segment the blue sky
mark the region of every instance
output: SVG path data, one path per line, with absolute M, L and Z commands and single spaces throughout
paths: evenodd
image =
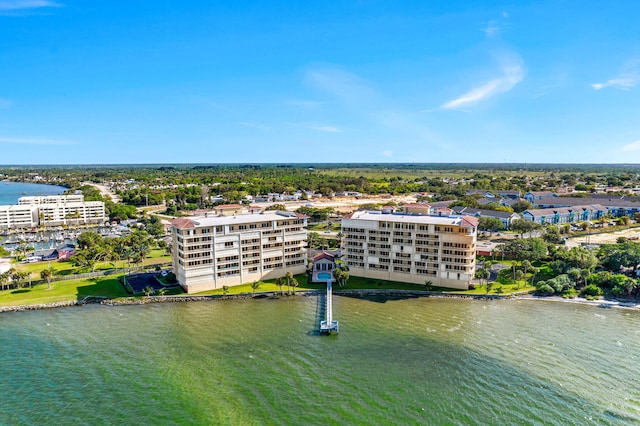
M 640 2 L 634 1 L 388 1 L 179 1 L 0 0 L 0 164 L 200 163 L 247 162 L 503 162 L 640 163 Z

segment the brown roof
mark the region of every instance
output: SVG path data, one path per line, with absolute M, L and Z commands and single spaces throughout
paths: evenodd
M 401 207 L 432 207 L 428 204 L 424 203 L 407 203 L 409 204 L 405 204 Z
M 326 252 L 322 252 L 314 256 L 313 260 L 314 262 L 318 261 L 322 259 L 326 259 L 332 261 L 334 261 L 335 257 L 331 254 Z
M 215 206 L 216 209 L 233 209 L 240 208 L 243 206 L 239 204 L 224 204 L 222 205 Z
M 310 217 L 301 213 L 294 212 L 295 215 L 300 219 L 307 219 Z
M 475 217 L 469 216 L 464 216 L 462 219 L 462 225 L 465 226 L 470 226 L 477 227 L 479 222 L 479 219 Z
M 179 229 L 190 229 L 195 228 L 195 225 L 191 219 L 185 218 L 178 218 L 171 220 L 171 225 Z

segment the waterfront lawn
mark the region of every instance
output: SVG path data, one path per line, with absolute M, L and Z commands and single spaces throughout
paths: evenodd
M 117 277 L 97 277 L 99 278 L 71 280 L 66 281 L 52 282 L 52 287 L 49 291 L 47 283 L 36 285 L 31 288 L 16 289 L 0 291 L 0 306 L 17 306 L 41 304 L 45 304 L 66 301 L 82 300 L 89 296 L 113 298 L 118 297 L 128 297 L 127 293 Z
M 341 287 L 334 282 L 334 290 L 355 290 L 374 289 L 397 290 L 426 291 L 425 285 L 389 281 L 372 279 L 357 277 L 350 277 L 345 286 Z M 311 290 L 326 290 L 326 283 L 315 283 L 308 281 L 307 274 L 294 276 L 299 284 L 294 291 Z M 265 281 L 260 281 L 260 286 L 255 292 L 256 294 L 262 292 L 280 292 L 280 287 L 274 282 L 277 280 L 269 280 Z M 253 293 L 250 283 L 237 286 L 229 286 L 227 294 L 232 294 Z M 224 294 L 223 289 L 216 289 L 198 293 L 196 295 L 205 295 Z M 435 287 L 431 291 L 454 291 L 464 293 L 462 290 L 454 290 Z M 287 289 L 286 285 L 281 288 L 286 295 Z
M 13 266 L 16 270 L 29 272 L 31 280 L 41 280 L 40 272 L 50 266 L 56 270 L 55 275 L 60 276 L 66 276 L 74 274 L 77 270 L 75 266 L 69 261 L 55 261 L 53 262 L 41 262 L 25 264 L 17 264 Z M 145 266 L 159 265 L 171 262 L 171 257 L 167 256 L 164 249 L 155 249 L 150 252 L 148 257 L 144 259 L 143 264 Z M 96 263 L 95 272 L 117 269 L 124 269 L 129 266 L 126 260 L 119 260 L 114 262 L 108 261 L 101 261 Z M 82 272 L 91 272 L 89 269 Z

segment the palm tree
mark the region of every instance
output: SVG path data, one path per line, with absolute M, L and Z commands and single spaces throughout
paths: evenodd
M 297 279 L 293 278 L 292 277 L 291 284 L 291 285 L 293 289 L 293 293 L 295 296 L 295 287 L 299 286 Z
M 7 285 L 9 281 L 9 273 L 7 272 L 3 272 L 5 273 L 0 273 L 0 285 L 2 288 L 3 293 Z
M 285 275 L 285 279 L 288 291 L 288 294 L 291 294 L 291 288 L 290 290 L 291 284 L 292 279 L 293 281 L 293 274 L 289 271 L 287 271 Z
M 279 277 L 276 281 L 276 285 L 278 285 L 280 290 L 280 294 L 283 295 L 283 291 L 282 288 L 285 283 L 285 281 L 284 277 Z
M 48 264 L 47 268 L 43 269 L 40 273 L 41 278 L 47 281 L 48 285 L 48 289 L 51 289 L 51 280 L 54 275 L 55 275 L 56 271 L 56 270 L 53 266 L 49 265 Z
M 255 293 L 256 290 L 260 287 L 260 283 L 257 281 L 255 281 L 251 283 L 252 292 Z
M 17 288 L 22 288 L 22 282 L 29 276 L 29 272 L 20 272 L 13 269 L 14 272 L 11 273 L 11 281 L 15 283 Z

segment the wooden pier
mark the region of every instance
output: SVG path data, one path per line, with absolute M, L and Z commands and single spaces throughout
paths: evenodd
M 327 282 L 326 307 L 326 320 L 321 321 L 320 326 L 320 332 L 324 334 L 330 334 L 335 331 L 336 335 L 339 331 L 338 321 L 333 320 L 332 315 L 332 283 L 330 278 Z

